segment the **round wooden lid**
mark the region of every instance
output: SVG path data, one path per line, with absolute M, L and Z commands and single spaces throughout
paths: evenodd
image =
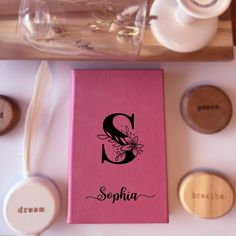
M 226 127 L 230 120 L 232 116 L 232 107 L 231 102 L 227 95 L 220 89 L 214 86 L 208 85 L 199 86 L 186 91 L 182 98 L 181 103 L 181 113 L 183 118 L 188 125 L 193 129 L 198 132 L 208 134 L 214 133 L 219 131 Z
M 182 204 L 186 211 L 192 214 L 200 217 L 205 218 L 211 219 L 216 218 L 223 216 L 229 212 L 233 206 L 234 202 L 234 191 L 230 183 L 226 179 L 219 175 L 214 173 L 208 172 L 194 172 L 184 177 L 180 184 L 179 189 L 179 197 Z
M 16 125 L 20 118 L 20 111 L 19 106 L 16 104 L 17 103 L 8 97 L 0 95 L 0 135 L 6 134 L 7 133 L 13 129 Z

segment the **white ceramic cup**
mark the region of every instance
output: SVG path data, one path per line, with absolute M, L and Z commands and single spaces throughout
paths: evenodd
M 154 36 L 158 41 L 161 44 L 167 48 L 174 51 L 184 53 L 194 52 L 203 48 L 212 41 L 218 30 L 219 17 L 229 6 L 232 0 L 155 0 L 151 8 L 150 15 L 158 17 L 150 22 L 151 30 Z
M 177 0 L 178 6 L 177 10 L 176 11 L 176 17 L 178 21 L 184 24 L 190 24 L 198 20 L 208 19 L 220 16 L 223 12 L 224 13 L 229 6 L 231 2 L 231 0 Z

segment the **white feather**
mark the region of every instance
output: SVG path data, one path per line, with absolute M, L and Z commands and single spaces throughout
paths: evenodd
M 43 149 L 43 144 L 47 138 L 47 134 L 51 120 L 53 112 L 53 102 L 54 104 L 53 93 L 52 78 L 47 62 L 43 61 L 40 66 L 38 71 L 36 75 L 34 89 L 31 101 L 28 108 L 26 115 L 24 135 L 24 141 L 23 176 L 26 177 L 30 176 L 31 174 L 30 160 L 33 158 L 37 158 L 37 156 L 40 156 Z

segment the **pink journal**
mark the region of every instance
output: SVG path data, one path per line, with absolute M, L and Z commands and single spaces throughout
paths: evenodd
M 68 203 L 68 223 L 74 224 L 81 223 L 168 223 L 168 207 L 167 184 L 165 130 L 163 88 L 163 70 L 74 70 L 72 84 L 71 138 L 70 143 Z

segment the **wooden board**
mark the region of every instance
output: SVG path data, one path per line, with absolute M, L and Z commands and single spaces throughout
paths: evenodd
M 161 46 L 154 38 L 148 25 L 146 29 L 144 41 L 139 60 L 160 61 L 212 61 L 233 60 L 233 38 L 230 9 L 220 18 L 219 30 L 214 40 L 207 46 L 203 49 L 193 53 L 186 53 L 182 54 L 171 51 Z M 39 52 L 27 44 L 20 35 L 16 33 L 17 23 L 18 18 L 17 14 L 19 6 L 19 0 L 2 0 L 0 3 L 0 28 L 1 32 L 0 41 L 0 59 L 32 59 L 65 60 L 88 60 L 92 58 L 77 56 L 71 56 L 52 53 Z M 149 6 L 153 1 L 154 0 L 149 0 Z
M 233 32 L 233 37 L 234 45 L 236 45 L 236 0 L 232 0 L 231 9 L 232 22 Z

